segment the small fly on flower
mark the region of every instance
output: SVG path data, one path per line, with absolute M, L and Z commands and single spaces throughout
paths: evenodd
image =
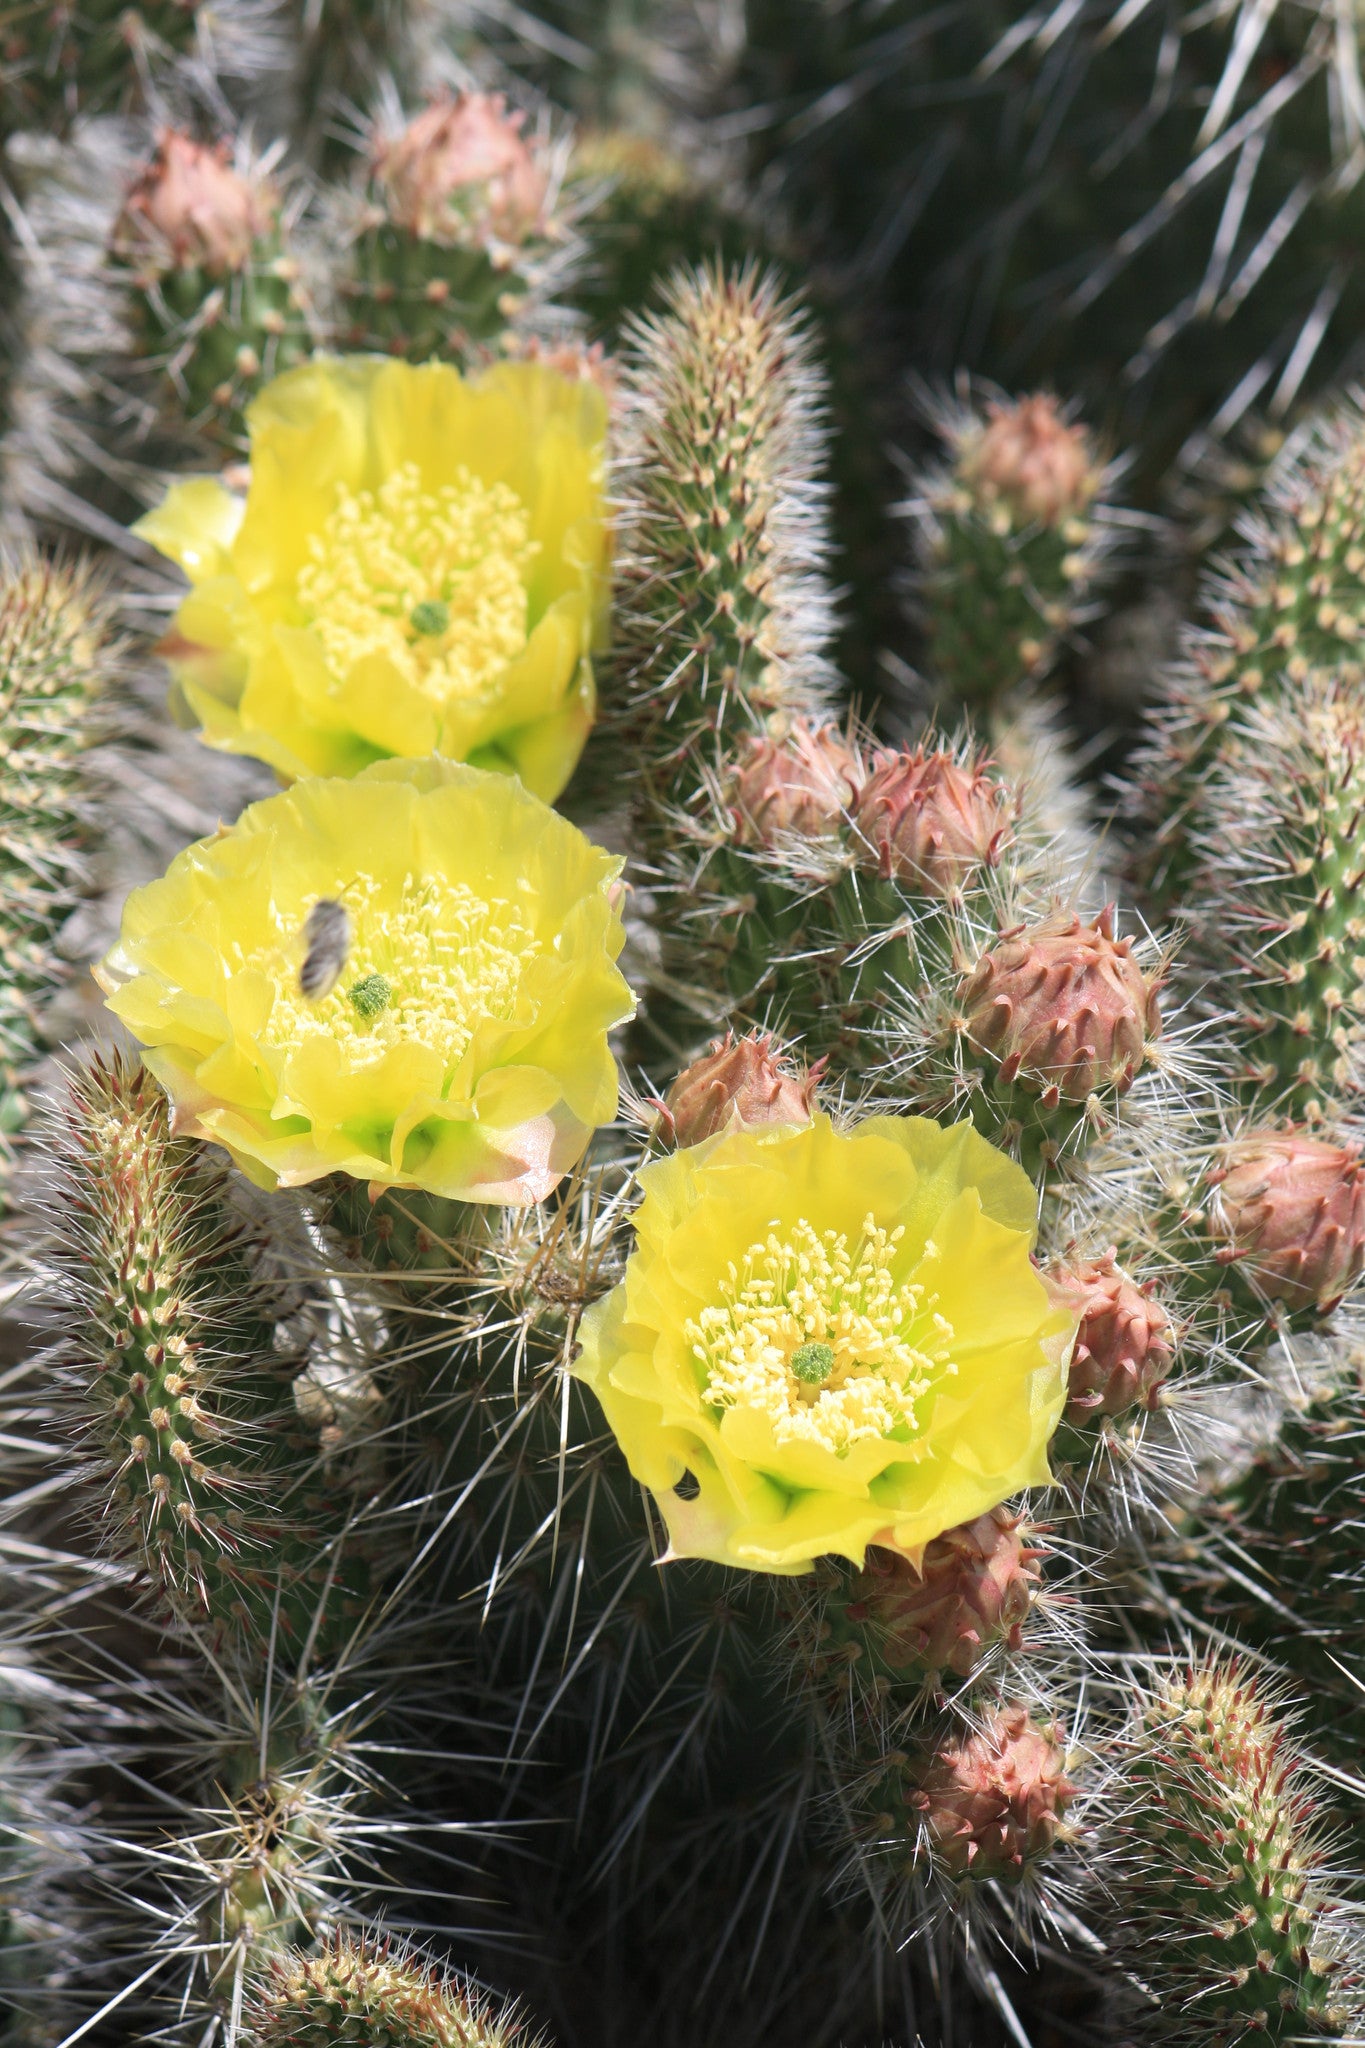
M 299 987 L 304 997 L 311 1001 L 321 1000 L 332 990 L 342 972 L 351 944 L 350 920 L 343 904 L 335 899 L 320 898 L 315 902 L 307 917 L 303 932 L 305 955 L 299 974 Z

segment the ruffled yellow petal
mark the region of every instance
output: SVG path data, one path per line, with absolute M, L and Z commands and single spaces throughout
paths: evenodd
M 245 502 L 208 478 L 178 484 L 136 530 L 186 571 L 192 585 L 162 649 L 172 666 L 175 697 L 213 745 L 266 760 L 283 779 L 354 774 L 381 757 L 414 758 L 434 751 L 521 779 L 551 802 L 571 777 L 596 709 L 589 655 L 603 640 L 611 572 L 602 480 L 606 404 L 595 386 L 536 364 L 506 364 L 466 381 L 451 366 L 362 357 L 317 358 L 270 383 L 250 408 L 251 482 Z
M 464 1200 L 518 1202 L 542 1199 L 578 1158 L 594 1129 L 615 1115 L 616 1073 L 607 1035 L 631 1010 L 630 994 L 614 963 L 624 939 L 613 886 L 620 865 L 512 780 L 434 757 L 421 761 L 384 760 L 350 779 L 312 779 L 247 810 L 232 830 L 185 850 L 162 878 L 129 896 L 119 941 L 96 971 L 112 1009 L 147 1048 L 146 1059 L 175 1102 L 177 1128 L 223 1144 L 261 1185 L 305 1183 L 333 1170 Z M 324 898 L 344 905 L 349 937 L 331 989 L 305 997 L 300 981 L 312 908 Z
M 845 1133 L 820 1116 L 807 1126 L 731 1131 L 645 1168 L 634 1251 L 621 1284 L 585 1316 L 577 1374 L 595 1391 L 635 1475 L 657 1495 L 675 1552 L 778 1573 L 804 1572 L 825 1552 L 861 1562 L 868 1542 L 893 1543 L 915 1557 L 934 1536 L 1049 1478 L 1046 1448 L 1061 1414 L 1074 1323 L 1053 1305 L 1030 1259 L 1036 1198 L 1026 1175 L 967 1124 L 943 1127 L 924 1119 L 876 1117 Z M 802 1380 L 791 1362 L 808 1345 L 819 1344 L 828 1385 Z

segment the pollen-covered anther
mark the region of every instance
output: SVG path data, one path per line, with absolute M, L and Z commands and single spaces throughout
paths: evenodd
M 1116 1250 L 1110 1247 L 1098 1260 L 1056 1264 L 1043 1275 L 1055 1298 L 1078 1313 L 1079 1321 L 1069 1374 L 1066 1420 L 1075 1424 L 1106 1415 L 1120 1415 L 1136 1407 L 1154 1410 L 1175 1360 L 1174 1333 L 1169 1315 L 1154 1295 L 1154 1283 L 1137 1284 L 1118 1266 Z
M 1163 974 L 1145 969 L 1134 955 L 1130 939 L 1115 939 L 1111 906 L 1089 925 L 1077 913 L 1008 931 L 965 977 L 959 994 L 963 1032 L 971 1047 L 997 1061 L 1001 1084 L 1019 1083 L 1042 1096 L 1080 1104 L 1101 1087 L 1124 1095 L 1141 1069 L 1162 1027 L 1158 997 Z
M 1018 803 L 1009 788 L 989 775 L 984 757 L 965 764 L 945 749 L 929 752 L 919 746 L 913 750 L 882 751 L 873 756 L 872 771 L 858 791 L 854 812 L 855 832 L 885 878 L 894 877 L 934 896 L 950 896 L 977 869 L 994 867 L 1014 832 Z
M 845 1614 L 867 1634 L 883 1662 L 899 1671 L 919 1674 L 931 1681 L 946 1670 L 966 1678 L 995 1644 L 1017 1651 L 1040 1581 L 1041 1550 L 1034 1546 L 1025 1520 L 1002 1505 L 936 1538 L 926 1546 L 919 1566 L 897 1549 L 877 1545 L 868 1547 L 863 1570 L 854 1577 Z
M 1078 1788 L 1065 1775 L 1065 1754 L 1060 1728 L 1037 1726 L 1023 1706 L 1010 1705 L 991 1713 L 980 1731 L 959 1742 L 949 1738 L 920 1766 L 912 1801 L 936 1860 L 949 1876 L 982 1880 L 1016 1878 L 1053 1847 Z
M 1207 1176 L 1214 1190 L 1211 1220 L 1228 1241 L 1227 1254 L 1262 1296 L 1292 1309 L 1312 1307 L 1326 1314 L 1365 1271 L 1365 1161 L 1357 1147 L 1336 1144 L 1295 1131 L 1252 1132 L 1228 1146 L 1218 1166 Z

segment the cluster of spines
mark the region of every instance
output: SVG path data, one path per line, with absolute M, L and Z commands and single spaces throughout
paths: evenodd
M 52 1352 L 71 1426 L 99 1503 L 93 1525 L 152 1585 L 166 1616 L 252 1658 L 275 1636 L 300 1644 L 343 1629 L 364 1581 L 364 1568 L 345 1540 L 350 1502 L 295 1401 L 295 1382 L 305 1360 L 276 1349 L 280 1297 L 257 1270 L 252 1225 L 235 1206 L 226 1168 L 211 1150 L 172 1135 L 166 1099 L 146 1071 L 116 1054 L 72 1076 L 68 1100 L 53 1116 L 50 1272 L 61 1333 Z
M 1213 1663 L 1159 1681 L 1134 1707 L 1130 1725 L 1115 1747 L 1109 1796 L 1114 1810 L 1101 1837 L 1100 1884 L 1108 1896 L 1111 1940 L 1143 1996 L 1138 2024 L 1152 2039 L 1224 2048 L 1251 2035 L 1274 2042 L 1353 2038 L 1361 2011 L 1362 1955 L 1355 1913 L 1315 1815 L 1311 1770 L 1299 1754 L 1271 1689 L 1230 1663 Z
M 514 2048 L 536 2048 L 513 2012 L 499 2009 L 473 1985 L 440 1971 L 422 1955 L 383 1939 L 368 1940 L 339 1930 L 315 1953 L 296 1951 L 272 1959 L 246 2018 L 246 2039 L 253 2048 Z
M 88 756 L 101 731 L 121 655 L 113 604 L 94 571 L 24 554 L 0 559 L 0 1134 L 16 1132 L 28 1114 L 27 1086 L 44 1039 L 44 1009 L 68 971 L 57 944 L 61 928 L 79 902 L 85 882 L 93 797 Z

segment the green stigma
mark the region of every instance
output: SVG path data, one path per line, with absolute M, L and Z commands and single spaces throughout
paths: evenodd
M 376 972 L 367 976 L 355 984 L 348 992 L 350 1002 L 362 1018 L 368 1021 L 380 1014 L 389 1004 L 392 994 L 391 985 L 384 976 Z
M 789 1363 L 793 1375 L 805 1385 L 820 1386 L 829 1378 L 835 1366 L 835 1352 L 829 1344 L 821 1341 L 811 1341 L 802 1345 L 793 1353 Z
M 410 625 L 418 635 L 438 637 L 447 630 L 450 619 L 449 607 L 443 600 L 421 600 L 413 609 L 410 615 Z

